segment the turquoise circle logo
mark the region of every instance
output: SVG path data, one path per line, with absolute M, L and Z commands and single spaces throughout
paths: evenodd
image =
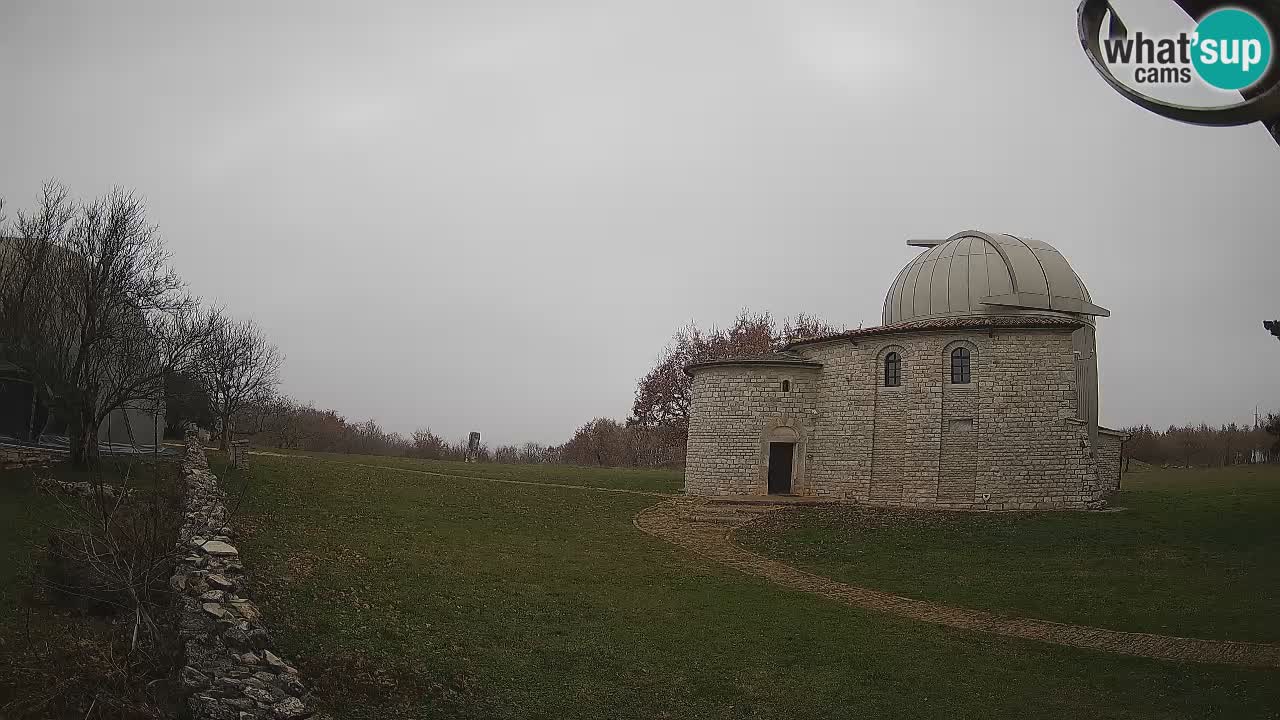
M 1199 76 L 1209 85 L 1224 90 L 1240 90 L 1256 83 L 1268 69 L 1272 54 L 1272 40 L 1266 27 L 1257 16 L 1247 11 L 1235 8 L 1226 8 L 1209 13 L 1197 26 L 1192 42 L 1196 49 L 1193 53 L 1192 62 Z

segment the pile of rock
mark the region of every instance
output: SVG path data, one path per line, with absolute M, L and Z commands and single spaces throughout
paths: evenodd
M 193 720 L 288 720 L 315 719 L 315 700 L 299 679 L 297 670 L 273 651 L 271 638 L 254 603 L 244 597 L 245 571 L 233 542 L 224 495 L 214 474 L 210 472 L 200 439 L 195 432 L 187 433 L 183 472 L 187 488 L 187 513 L 180 537 L 182 556 L 169 583 L 179 595 L 179 635 L 185 645 L 186 665 L 181 671 L 181 683 L 191 693 L 188 703 Z
M 96 490 L 94 485 L 86 481 L 63 481 L 51 478 L 45 478 L 37 481 L 37 486 L 39 490 L 47 494 L 60 494 L 83 498 L 96 498 L 99 491 L 105 499 L 114 500 L 119 493 L 120 488 L 109 484 L 101 483 Z M 124 494 L 131 495 L 134 491 L 130 489 Z
M 0 469 L 5 470 L 21 469 L 27 467 L 43 467 L 49 465 L 51 458 L 48 452 L 37 449 L 9 447 L 0 448 Z

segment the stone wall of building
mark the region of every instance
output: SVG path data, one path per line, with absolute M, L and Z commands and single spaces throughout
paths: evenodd
M 763 494 L 766 490 L 768 428 L 788 414 L 802 429 L 804 463 L 797 463 L 794 493 L 882 505 L 994 510 L 1098 507 L 1112 489 L 1107 481 L 1100 481 L 1100 462 L 1110 457 L 1103 441 L 1099 461 L 1089 453 L 1087 426 L 1077 419 L 1077 371 L 1070 330 L 1007 329 L 918 331 L 845 339 L 794 348 L 792 352 L 824 366 L 805 375 L 804 391 L 789 406 L 770 394 L 785 368 L 711 367 L 695 371 L 686 483 L 690 494 Z M 959 346 L 970 350 L 971 384 L 951 384 L 951 352 Z M 884 357 L 891 351 L 901 356 L 901 386 L 884 387 Z
M 789 439 L 794 432 L 796 447 L 792 478 L 804 478 L 805 450 L 812 422 L 817 371 L 813 368 L 776 366 L 757 367 L 717 366 L 703 369 L 694 375 L 688 448 L 686 458 L 686 493 L 701 495 L 763 494 L 767 492 L 768 441 L 771 436 Z M 794 492 L 806 494 L 803 487 L 793 483 Z M 789 391 L 782 391 L 783 380 L 789 383 Z
M 1099 432 L 1099 443 L 1097 461 L 1100 492 L 1106 498 L 1120 489 L 1122 455 L 1121 448 L 1122 443 L 1128 438 L 1121 432 L 1104 429 Z

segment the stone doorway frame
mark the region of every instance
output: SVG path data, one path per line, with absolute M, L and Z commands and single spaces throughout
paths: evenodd
M 791 490 L 791 495 L 805 495 L 807 489 L 806 476 L 807 434 L 803 425 L 790 418 L 779 418 L 768 421 L 761 435 L 755 495 L 768 496 L 768 478 L 770 447 L 771 443 L 793 443 Z

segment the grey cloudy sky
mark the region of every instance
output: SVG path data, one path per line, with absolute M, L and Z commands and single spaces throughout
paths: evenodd
M 561 441 L 590 416 L 626 416 L 635 384 L 679 324 L 726 324 L 743 306 L 783 315 L 806 311 L 849 326 L 878 324 L 884 292 L 914 253 L 903 241 L 973 228 L 1029 235 L 1058 246 L 1112 316 L 1099 324 L 1103 422 L 1107 424 L 1251 421 L 1254 405 L 1280 409 L 1280 346 L 1259 324 L 1279 314 L 1280 150 L 1261 128 L 1209 129 L 1178 125 L 1128 104 L 1097 78 L 1075 39 L 1075 2 L 980 1 L 972 3 L 733 1 L 294 3 L 0 3 L 0 193 L 14 206 L 30 205 L 43 178 L 58 178 L 85 196 L 122 183 L 144 194 L 181 271 L 196 292 L 260 322 L 287 355 L 283 388 L 293 396 L 404 432 L 426 424 L 454 439 L 479 428 L 490 442 Z M 1167 2 L 1119 2 L 1160 22 Z

